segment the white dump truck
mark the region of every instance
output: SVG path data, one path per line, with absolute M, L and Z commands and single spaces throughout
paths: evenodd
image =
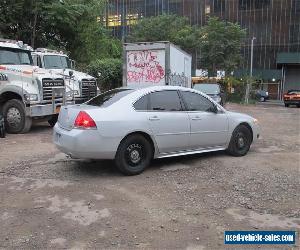
M 139 43 L 125 43 L 123 47 L 123 86 L 138 85 L 175 85 L 187 87 L 191 87 L 191 76 L 192 56 L 173 44 L 169 42 L 143 42 Z
M 25 133 L 30 130 L 33 120 L 47 120 L 52 127 L 56 122 L 61 105 L 73 104 L 73 98 L 71 90 L 65 86 L 64 78 L 56 73 L 33 66 L 33 61 L 31 55 L 32 48 L 19 41 L 0 39 L 0 111 L 3 115 L 7 132 L 12 133 Z
M 33 61 L 36 66 L 55 72 L 61 75 L 65 80 L 66 85 L 70 87 L 73 91 L 74 98 L 76 103 L 82 103 L 96 96 L 99 91 L 97 87 L 97 83 L 95 78 L 85 73 L 74 70 L 75 65 L 74 61 L 70 60 L 68 56 L 62 52 L 57 51 L 44 48 L 39 48 L 32 52 Z

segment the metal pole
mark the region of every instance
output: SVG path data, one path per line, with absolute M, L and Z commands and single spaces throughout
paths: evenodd
M 254 40 L 257 38 L 253 37 L 251 41 L 251 58 L 250 73 L 250 78 L 252 78 L 253 74 L 253 52 Z
M 246 94 L 245 101 L 247 105 L 249 103 L 249 99 L 252 86 L 253 69 L 253 54 L 254 40 L 257 38 L 253 37 L 252 36 L 251 43 L 251 53 L 250 70 L 250 79 L 248 79 L 248 81 L 246 89 Z

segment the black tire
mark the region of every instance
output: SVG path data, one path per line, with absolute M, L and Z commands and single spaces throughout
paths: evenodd
M 54 115 L 51 117 L 52 118 L 48 120 L 49 125 L 52 127 L 54 127 L 58 119 L 58 115 L 56 115 L 58 114 Z
M 286 106 L 284 107 L 289 107 L 289 104 L 285 104 L 287 103 L 283 104 Z
M 297 104 L 297 108 L 300 108 L 300 104 Z
M 6 134 L 5 129 L 4 119 L 0 114 L 0 138 L 5 138 Z
M 248 127 L 247 127 L 244 125 L 240 125 L 233 131 L 232 135 L 227 151 L 230 155 L 238 157 L 243 156 L 247 154 L 250 148 L 250 146 L 252 142 L 252 136 L 251 132 Z
M 115 159 L 115 163 L 118 168 L 123 174 L 128 175 L 135 175 L 139 174 L 145 170 L 149 165 L 153 157 L 153 149 L 150 142 L 143 136 L 139 134 L 134 134 L 125 138 L 120 144 L 117 151 Z
M 25 111 L 25 107 L 24 103 L 20 100 L 16 99 L 14 99 L 7 101 L 3 106 L 3 112 L 5 123 L 6 132 L 14 134 L 23 133 L 27 133 L 30 129 L 32 124 L 32 120 L 31 118 L 26 116 Z

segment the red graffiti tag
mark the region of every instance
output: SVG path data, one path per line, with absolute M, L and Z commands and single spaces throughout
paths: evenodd
M 127 80 L 129 83 L 132 82 L 136 82 L 140 83 L 142 82 L 159 83 L 165 76 L 165 72 L 164 68 L 160 64 L 156 51 L 135 51 L 137 52 L 132 52 L 128 53 L 127 58 L 127 65 L 128 69 L 127 76 Z

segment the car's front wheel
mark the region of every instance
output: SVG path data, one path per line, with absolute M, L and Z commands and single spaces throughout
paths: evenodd
M 227 152 L 232 155 L 235 156 L 242 156 L 246 155 L 250 148 L 250 146 L 252 142 L 252 135 L 250 129 L 244 125 L 240 125 L 233 131 L 229 146 L 227 149 Z
M 115 159 L 115 163 L 118 168 L 123 174 L 128 175 L 135 175 L 139 174 L 145 170 L 149 165 L 153 157 L 153 150 L 151 144 L 143 135 L 137 134 L 133 134 L 125 138 L 120 144 L 117 151 Z
M 56 123 L 58 120 L 58 115 L 53 115 L 48 121 L 49 125 L 52 127 L 54 127 Z

